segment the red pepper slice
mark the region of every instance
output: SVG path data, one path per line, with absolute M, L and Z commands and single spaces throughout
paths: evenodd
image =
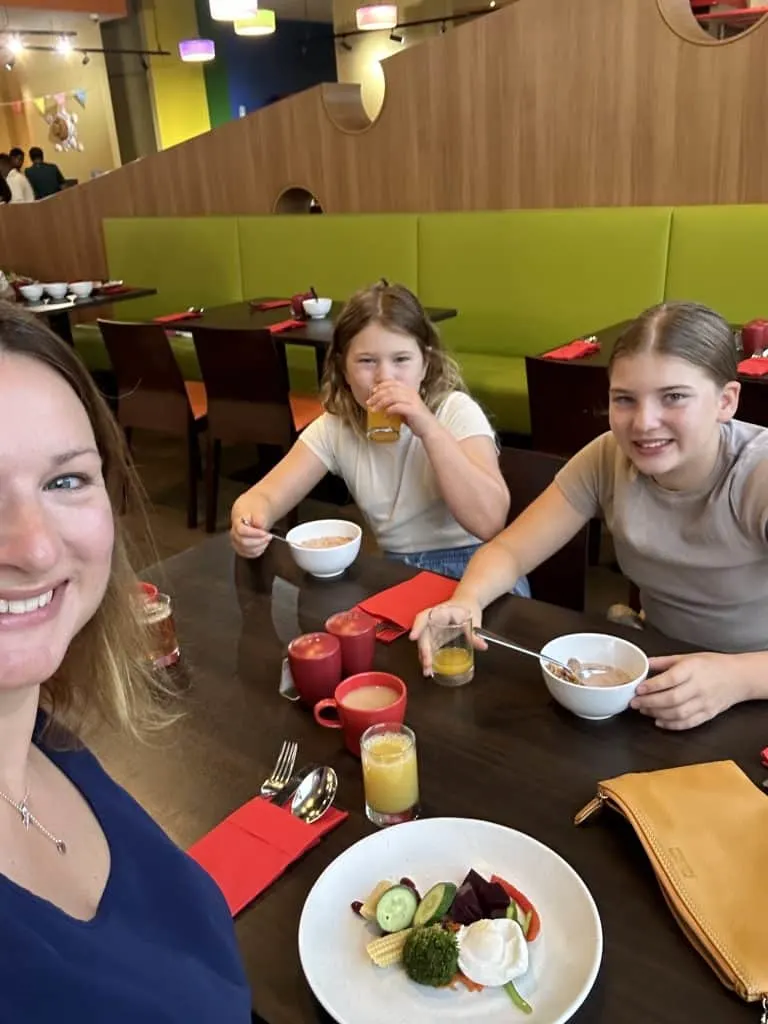
M 530 923 L 526 937 L 528 942 L 534 941 L 540 933 L 541 927 L 541 921 L 538 913 L 533 905 L 527 897 L 515 887 L 498 875 L 492 875 L 491 882 L 499 883 L 510 898 L 514 900 L 520 906 L 524 913 L 531 915 Z

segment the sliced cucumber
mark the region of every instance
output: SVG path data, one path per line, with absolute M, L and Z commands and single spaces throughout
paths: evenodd
M 412 889 L 403 885 L 395 885 L 389 889 L 380 897 L 376 906 L 376 918 L 377 922 L 384 932 L 391 933 L 397 932 L 409 927 L 414 918 L 418 903 L 417 897 Z
M 448 912 L 456 894 L 457 889 L 456 885 L 450 882 L 438 883 L 428 890 L 419 904 L 413 918 L 413 924 L 417 927 L 426 926 L 439 920 Z

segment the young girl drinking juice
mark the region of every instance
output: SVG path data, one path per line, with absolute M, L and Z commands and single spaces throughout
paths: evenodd
M 719 315 L 701 305 L 669 302 L 646 311 L 616 344 L 609 365 L 611 431 L 594 440 L 569 461 L 551 486 L 502 533 L 473 558 L 450 606 L 442 606 L 437 616 L 449 622 L 468 609 L 479 625 L 483 608 L 509 588 L 510 582 L 545 561 L 593 517 L 602 514 L 613 536 L 617 558 L 624 573 L 639 586 L 646 621 L 661 632 L 708 652 L 652 659 L 651 668 L 660 673 L 639 686 L 633 706 L 665 729 L 684 729 L 699 725 L 741 700 L 768 697 L 768 430 L 735 419 L 740 389 L 733 331 Z M 411 637 L 419 640 L 424 671 L 431 671 L 424 613 L 417 619 Z
M 442 348 L 437 334 L 416 297 L 404 287 L 383 282 L 355 295 L 347 304 L 336 325 L 326 364 L 323 386 L 324 414 L 307 427 L 286 457 L 233 505 L 231 536 L 236 552 L 247 557 L 258 557 L 268 547 L 270 526 L 298 504 L 329 471 L 343 478 L 386 556 L 459 579 L 473 552 L 504 527 L 510 498 L 499 468 L 494 433 L 483 411 L 466 392 L 456 365 Z M 527 581 L 520 581 L 520 592 L 528 594 Z

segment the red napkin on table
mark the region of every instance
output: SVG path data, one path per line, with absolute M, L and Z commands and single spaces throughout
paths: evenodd
M 580 358 L 594 353 L 600 351 L 600 343 L 596 341 L 590 341 L 582 339 L 576 339 L 570 343 L 543 354 L 542 358 L 561 360 L 571 360 Z
M 360 608 L 379 621 L 380 625 L 377 629 L 377 639 L 385 643 L 389 643 L 411 630 L 416 617 L 420 612 L 437 604 L 450 600 L 459 582 L 431 572 L 420 572 L 411 579 L 387 589 L 359 603 Z
M 326 834 L 347 818 L 347 812 L 332 807 L 311 826 L 293 816 L 286 807 L 279 807 L 260 797 L 256 797 L 237 810 L 191 847 L 188 852 L 216 881 L 225 897 L 231 913 L 235 915 L 267 888 L 296 860 Z
M 289 307 L 291 306 L 291 299 L 278 299 L 259 302 L 257 303 L 251 300 L 250 304 L 256 311 L 265 311 L 278 308 Z
M 267 330 L 272 334 L 275 334 L 305 326 L 305 322 L 300 320 L 290 319 L 267 326 Z
M 751 376 L 762 376 L 768 373 L 768 357 L 757 357 L 749 358 L 741 361 L 738 365 L 738 370 L 739 374 Z
M 202 317 L 202 313 L 195 310 L 188 311 L 173 313 L 156 317 L 154 319 L 154 323 L 169 323 Z

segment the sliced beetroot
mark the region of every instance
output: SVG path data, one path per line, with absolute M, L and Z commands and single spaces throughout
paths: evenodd
M 510 902 L 510 898 L 501 885 L 494 882 L 489 882 L 473 869 L 471 869 L 462 883 L 470 886 L 474 892 L 481 909 L 482 917 L 488 918 L 493 917 L 495 912 L 505 911 Z
M 485 916 L 475 891 L 470 883 L 465 881 L 459 888 L 456 893 L 450 912 L 451 919 L 458 924 L 468 925 L 480 920 Z

